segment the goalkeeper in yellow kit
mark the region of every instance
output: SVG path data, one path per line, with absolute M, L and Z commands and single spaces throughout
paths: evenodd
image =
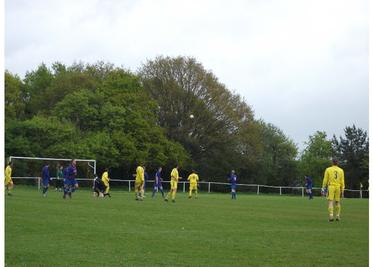
M 143 196 L 144 190 L 143 192 L 144 178 L 144 170 L 143 166 L 139 165 L 136 169 L 135 189 L 136 199 L 137 200 L 143 200 Z
M 104 198 L 106 196 L 107 196 L 111 197 L 110 192 L 109 194 L 110 188 L 109 182 L 110 180 L 108 172 L 108 170 L 106 167 L 104 174 L 103 172 L 102 177 L 101 179 L 103 183 L 105 186 Z
M 189 198 L 193 197 L 192 196 L 192 192 L 194 189 L 195 193 L 195 198 L 197 198 L 197 189 L 199 178 L 195 171 L 193 169 L 192 172 L 188 177 L 187 179 L 190 183 L 189 188 Z
M 325 171 L 322 187 L 322 193 L 324 193 L 327 185 L 328 189 L 328 195 L 327 193 L 328 204 L 329 220 L 330 222 L 334 221 L 334 215 L 333 213 L 335 208 L 336 220 L 337 221 L 341 220 L 340 219 L 341 204 L 340 201 L 342 197 L 343 199 L 345 186 L 344 179 L 344 171 L 338 166 L 338 162 L 335 158 L 332 161 L 332 166 L 327 168 Z
M 172 202 L 175 202 L 175 199 L 177 190 L 178 180 L 183 178 L 181 177 L 179 177 L 178 169 L 179 167 L 178 165 L 172 170 L 171 175 L 170 186 L 170 190 L 168 194 L 166 195 L 165 200 L 166 201 L 168 201 L 169 194 L 170 196 L 171 194 Z
M 12 162 L 9 162 L 5 170 L 5 185 L 7 192 L 8 195 L 11 196 L 11 191 L 13 188 L 13 182 L 11 177 L 12 175 Z

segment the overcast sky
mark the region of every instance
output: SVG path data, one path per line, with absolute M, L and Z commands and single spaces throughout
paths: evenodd
M 310 135 L 319 130 L 326 131 L 330 138 L 333 134 L 342 135 L 345 126 L 355 125 L 368 131 L 368 43 L 369 37 L 368 0 L 280 0 L 212 1 L 142 0 L 135 1 L 115 0 L 100 1 L 90 0 L 32 0 L 5 0 L 5 68 L 23 77 L 26 71 L 34 70 L 42 61 L 48 65 L 57 61 L 68 65 L 80 61 L 92 63 L 101 60 L 136 71 L 145 61 L 159 55 L 170 56 L 193 56 L 216 75 L 229 89 L 243 96 L 254 111 L 256 116 L 279 127 L 302 148 Z

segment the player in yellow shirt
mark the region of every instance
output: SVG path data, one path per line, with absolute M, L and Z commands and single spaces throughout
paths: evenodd
M 179 167 L 177 164 L 175 168 L 174 167 L 171 173 L 170 188 L 170 190 L 168 194 L 166 195 L 165 200 L 166 201 L 168 201 L 169 194 L 170 196 L 171 194 L 172 202 L 175 202 L 175 199 L 177 190 L 178 180 L 183 178 L 181 177 L 179 177 L 178 169 Z
M 111 197 L 110 192 L 109 194 L 110 188 L 109 182 L 110 180 L 108 172 L 108 171 L 107 167 L 102 175 L 102 178 L 101 179 L 105 186 L 105 189 L 104 196 L 108 196 Z
M 327 168 L 325 171 L 322 187 L 322 193 L 324 193 L 327 185 L 328 189 L 328 196 L 327 194 L 328 204 L 329 220 L 330 222 L 334 221 L 334 217 L 333 212 L 335 207 L 336 221 L 340 221 L 341 202 L 340 204 L 341 196 L 343 199 L 345 186 L 344 179 L 344 171 L 338 166 L 338 162 L 335 158 L 332 161 L 332 166 Z
M 12 175 L 12 162 L 9 162 L 5 170 L 5 185 L 7 193 L 10 197 L 12 195 L 11 192 L 11 191 L 13 188 L 13 182 L 11 177 Z
M 136 170 L 135 188 L 136 200 L 143 200 L 143 196 L 144 174 L 144 169 L 142 165 L 139 165 Z
M 189 198 L 193 197 L 192 196 L 192 192 L 194 189 L 195 193 L 195 198 L 197 198 L 197 189 L 199 178 L 195 171 L 193 169 L 192 172 L 188 177 L 187 179 L 190 183 L 189 188 Z

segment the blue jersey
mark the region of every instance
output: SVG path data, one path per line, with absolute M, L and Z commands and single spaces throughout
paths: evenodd
M 43 167 L 42 170 L 42 179 L 44 180 L 48 180 L 50 179 L 49 168 L 47 165 Z
M 311 177 L 308 177 L 307 175 L 306 180 L 306 188 L 308 189 L 312 189 L 312 185 L 313 186 Z
M 161 184 L 162 180 L 161 176 L 161 172 L 159 171 L 157 171 L 155 175 L 155 177 L 154 184 L 157 185 Z
M 231 184 L 231 186 L 236 186 L 237 180 L 237 176 L 235 174 L 231 174 L 229 178 L 229 180 Z
M 76 178 L 77 172 L 76 166 L 70 165 L 69 166 L 67 169 L 67 174 L 66 172 L 67 177 L 65 178 L 72 180 Z
M 68 178 L 68 167 L 67 167 L 63 169 L 63 178 L 66 179 Z

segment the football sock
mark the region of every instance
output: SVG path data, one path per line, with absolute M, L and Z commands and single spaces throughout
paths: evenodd
M 164 193 L 163 189 L 160 189 L 163 199 L 165 197 L 164 194 Z
M 333 217 L 333 207 L 328 207 L 329 216 L 332 217 Z
M 341 207 L 340 204 L 338 204 L 335 206 L 336 216 L 340 216 Z

